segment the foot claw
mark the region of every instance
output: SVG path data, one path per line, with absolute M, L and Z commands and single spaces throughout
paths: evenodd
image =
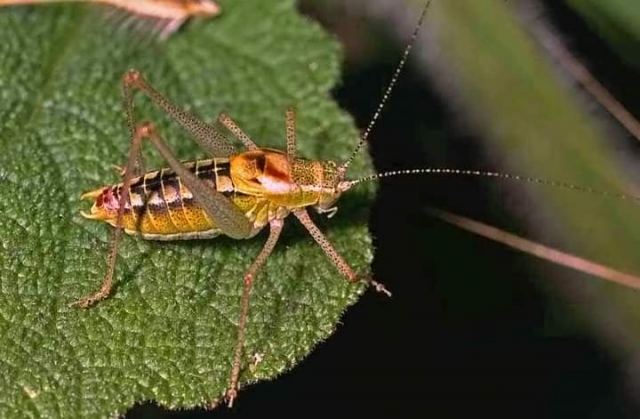
M 111 167 L 120 177 L 124 177 L 126 171 L 125 167 L 120 166 L 115 164 L 112 164 Z
M 385 294 L 386 296 L 390 298 L 392 297 L 392 293 L 389 291 L 387 289 L 384 285 L 374 280 L 370 280 L 371 285 L 374 287 L 377 292 Z
M 237 396 L 237 389 L 228 389 L 226 393 L 225 399 L 226 399 L 228 408 L 232 408 L 233 407 L 233 403 Z
M 249 369 L 253 374 L 257 370 L 258 366 L 264 359 L 264 354 L 260 353 L 255 353 L 251 358 L 253 359 L 249 365 Z
M 70 307 L 85 309 L 89 308 L 94 302 L 91 298 L 83 298 L 78 300 L 77 300 L 69 304 L 69 308 Z
M 87 309 L 94 305 L 108 296 L 101 293 L 97 293 L 84 297 L 69 304 L 69 307 L 75 307 L 83 309 Z

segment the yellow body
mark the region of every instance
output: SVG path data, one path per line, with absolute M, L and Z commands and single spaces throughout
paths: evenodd
M 204 184 L 223 194 L 236 205 L 253 224 L 252 237 L 272 220 L 286 217 L 293 209 L 316 205 L 321 210 L 327 210 L 339 196 L 341 192 L 336 188 L 337 172 L 335 163 L 328 161 L 313 161 L 302 159 L 289 160 L 285 154 L 276 150 L 260 149 L 233 155 L 228 158 L 217 158 L 184 163 Z M 122 222 L 124 230 L 129 234 L 138 234 L 147 239 L 164 240 L 210 238 L 222 233 L 171 169 L 149 172 L 132 180 Z M 84 194 L 82 198 L 94 200 L 90 214 L 82 214 L 87 218 L 101 220 L 115 226 L 122 185 L 118 184 L 100 188 Z

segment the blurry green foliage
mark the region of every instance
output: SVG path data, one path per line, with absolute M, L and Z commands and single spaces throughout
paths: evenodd
M 432 67 L 427 68 L 434 74 L 442 91 L 483 139 L 488 160 L 510 172 L 566 181 L 603 190 L 634 193 L 633 182 L 624 161 L 618 158 L 619 146 L 607 124 L 588 112 L 586 103 L 574 93 L 574 86 L 562 79 L 531 33 L 524 26 L 511 2 L 462 0 L 454 2 L 433 2 L 429 13 L 431 37 Z M 640 274 L 640 259 L 637 255 L 640 244 L 640 214 L 635 203 L 570 192 L 555 188 L 511 185 L 515 188 L 524 188 L 528 192 L 512 202 L 501 203 L 529 221 L 529 230 L 518 233 L 627 272 Z M 602 333 L 608 327 L 600 315 L 604 312 L 615 313 L 616 327 L 629 333 L 627 337 L 610 343 L 622 354 L 630 354 L 640 345 L 638 293 L 620 286 L 581 276 L 578 282 L 560 278 L 544 284 L 571 292 L 572 310 L 576 310 Z M 638 29 L 635 10 L 616 22 L 617 27 L 629 33 Z M 615 3 L 621 15 L 624 8 L 633 9 L 635 1 L 599 2 L 613 11 Z M 411 1 L 417 8 L 421 1 Z
M 640 7 L 636 0 L 610 0 L 606 1 L 590 0 L 567 0 L 568 4 L 583 16 L 612 47 L 627 62 L 640 69 L 640 54 L 638 54 L 638 43 L 640 43 Z

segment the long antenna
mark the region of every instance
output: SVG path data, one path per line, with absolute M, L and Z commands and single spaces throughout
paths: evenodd
M 418 22 L 414 30 L 409 42 L 404 51 L 401 59 L 392 77 L 390 82 L 385 91 L 381 100 L 368 125 L 350 156 L 338 169 L 338 172 L 343 176 L 352 162 L 355 158 L 367 140 L 392 92 L 403 69 L 410 53 L 417 38 L 417 36 L 423 23 L 427 11 L 431 3 L 431 0 L 426 2 L 421 14 Z
M 454 176 L 463 176 L 486 177 L 505 180 L 511 180 L 538 184 L 555 187 L 612 198 L 633 201 L 640 201 L 640 197 L 621 193 L 600 190 L 567 182 L 513 174 L 490 171 L 448 168 L 421 168 L 417 169 L 411 169 L 395 170 L 374 174 L 353 180 L 343 181 L 341 189 L 346 190 L 361 183 L 388 177 L 403 175 L 425 175 L 423 174 Z

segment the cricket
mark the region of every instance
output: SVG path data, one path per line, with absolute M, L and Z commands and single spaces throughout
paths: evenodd
M 159 40 L 165 40 L 178 30 L 189 19 L 193 17 L 203 17 L 207 18 L 217 16 L 220 12 L 220 7 L 214 2 L 210 0 L 138 0 L 134 1 L 126 0 L 0 0 L 0 6 L 31 5 L 38 5 L 55 3 L 74 2 L 96 3 L 108 6 L 131 15 L 125 18 L 125 23 L 132 19 L 138 19 L 142 26 L 149 26 L 151 31 L 158 34 Z
M 286 220 L 292 214 L 305 228 L 343 277 L 350 282 L 364 281 L 381 293 L 392 295 L 383 285 L 369 277 L 359 276 L 308 215 L 310 209 L 330 217 L 337 212 L 336 203 L 342 194 L 361 183 L 391 176 L 410 175 L 447 175 L 480 176 L 538 183 L 627 199 L 638 199 L 621 194 L 602 192 L 567 183 L 500 173 L 471 170 L 424 168 L 391 171 L 374 174 L 357 179 L 347 178 L 348 169 L 365 144 L 396 84 L 427 14 L 430 1 L 423 8 L 417 24 L 392 77 L 373 116 L 350 155 L 342 162 L 305 159 L 296 153 L 296 112 L 292 107 L 285 111 L 286 148 L 282 150 L 262 148 L 227 114 L 221 113 L 216 120 L 243 146 L 239 151 L 214 124 L 206 122 L 179 107 L 157 89 L 136 69 L 127 70 L 122 79 L 126 118 L 131 139 L 126 165 L 120 170 L 122 179 L 119 184 L 103 186 L 83 194 L 81 198 L 92 203 L 90 212 L 81 214 L 88 219 L 106 222 L 114 227 L 110 240 L 106 272 L 99 290 L 76 301 L 72 305 L 86 309 L 110 296 L 115 275 L 119 244 L 124 233 L 150 240 L 175 240 L 208 239 L 223 235 L 236 239 L 250 239 L 268 226 L 268 237 L 261 250 L 244 274 L 238 317 L 237 335 L 225 398 L 230 408 L 237 398 L 252 288 L 263 266 L 276 246 Z M 138 122 L 134 110 L 134 96 L 140 92 L 189 133 L 210 158 L 182 163 L 167 145 L 152 122 Z M 141 149 L 145 139 L 157 150 L 170 167 L 146 172 Z

